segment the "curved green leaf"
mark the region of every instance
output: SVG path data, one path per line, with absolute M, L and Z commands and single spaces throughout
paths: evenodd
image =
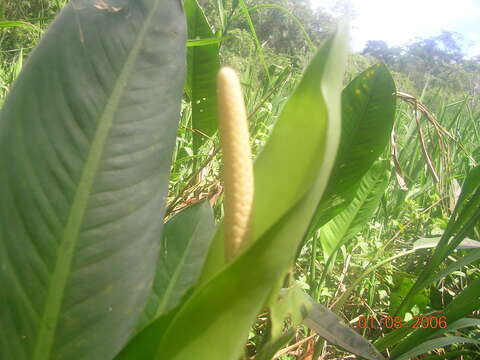
M 337 143 L 327 143 L 328 151 L 324 162 L 315 162 L 309 170 L 315 172 L 304 197 L 273 225 L 256 241 L 227 266 L 217 262 L 212 275 L 208 276 L 179 310 L 166 330 L 158 329 L 158 346 L 155 352 L 145 357 L 122 357 L 121 360 L 179 359 L 215 359 L 234 360 L 238 359 L 252 323 L 269 296 L 272 289 L 294 259 L 295 251 L 310 221 L 327 183 Z M 327 121 L 329 134 L 333 140 L 338 132 L 340 116 L 340 93 L 345 55 L 346 35 L 342 30 L 332 40 L 328 41 L 312 62 L 291 103 L 310 104 L 310 117 L 313 109 L 321 109 L 312 122 L 324 123 L 321 129 L 325 129 Z M 274 141 L 280 153 L 269 153 L 277 164 L 267 163 L 263 165 L 274 169 L 284 164 L 284 158 L 288 153 L 281 141 L 288 143 L 290 133 L 278 133 L 279 129 L 291 128 L 300 131 L 293 119 L 299 121 L 304 119 L 288 116 L 280 119 L 270 141 Z M 325 138 L 321 132 L 307 138 L 315 142 L 317 146 L 310 146 L 312 151 L 323 151 Z M 140 338 L 146 335 L 157 322 L 149 326 L 132 341 L 142 344 Z M 270 190 L 271 184 L 256 188 L 257 192 Z M 293 108 L 289 108 L 289 115 L 294 114 Z M 143 349 L 139 344 L 138 352 L 142 353 Z M 306 152 L 306 156 L 312 156 L 312 152 Z M 131 354 L 137 353 L 131 347 Z
M 329 183 L 312 223 L 312 228 L 317 229 L 335 216 L 347 206 L 355 195 L 359 182 L 382 153 L 389 141 L 395 117 L 395 82 L 385 65 L 379 64 L 373 66 L 360 74 L 353 80 L 349 84 L 342 92 L 342 134 L 338 153 Z
M 152 284 L 158 254 L 166 194 L 184 81 L 186 32 L 181 2 L 167 0 L 77 0 L 70 2 L 54 22 L 30 58 L 3 106 L 0 122 L 0 286 L 0 358 L 20 360 L 75 359 L 109 359 L 119 351 L 136 326 Z
M 187 51 L 187 92 L 189 93 L 192 105 L 192 129 L 200 131 L 193 133 L 193 145 L 195 153 L 204 142 L 206 138 L 200 134 L 211 136 L 217 131 L 217 113 L 216 77 L 220 65 L 219 54 L 219 40 L 218 42 L 203 46 L 189 47 Z M 197 0 L 185 0 L 184 3 L 187 21 L 188 35 L 189 39 L 195 41 L 198 39 L 214 39 L 214 34 Z
M 341 60 L 332 60 L 330 53 L 332 45 L 329 40 L 312 60 L 296 90 L 286 103 L 263 150 L 258 156 L 254 165 L 254 200 L 252 214 L 252 225 L 250 242 L 254 242 L 283 217 L 306 196 L 315 185 L 318 175 L 319 166 L 324 166 L 319 185 L 323 194 L 331 168 L 336 152 L 340 135 L 340 121 L 331 122 L 327 130 L 327 116 L 336 120 L 340 107 L 337 89 L 331 90 L 332 85 L 343 79 L 343 68 L 330 63 Z M 225 266 L 223 243 L 223 234 L 220 228 L 213 241 L 202 277 L 204 281 Z M 333 67 L 328 73 L 324 70 L 328 67 Z
M 158 317 L 167 313 L 177 306 L 189 289 L 193 287 L 200 275 L 211 239 L 215 229 L 215 222 L 212 209 L 207 201 L 203 201 L 190 206 L 170 219 L 165 225 L 160 256 L 157 266 L 153 289 L 150 295 L 141 324 L 143 325 Z

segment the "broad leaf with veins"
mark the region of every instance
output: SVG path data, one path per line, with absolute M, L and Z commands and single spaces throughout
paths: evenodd
M 0 358 L 20 360 L 75 359 L 103 360 L 111 358 L 117 353 L 135 328 L 152 284 L 159 247 L 167 186 L 185 75 L 185 25 L 181 2 L 168 0 L 77 0 L 70 3 L 54 22 L 33 54 L 5 102 L 0 121 Z

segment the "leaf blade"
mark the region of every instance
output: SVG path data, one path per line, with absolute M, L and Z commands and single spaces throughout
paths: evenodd
M 217 112 L 216 76 L 220 65 L 219 52 L 220 46 L 218 38 L 217 41 L 212 43 L 204 42 L 204 46 L 199 46 L 189 47 L 187 51 L 187 86 L 191 93 L 192 113 L 192 129 L 199 131 L 193 133 L 193 145 L 195 154 L 201 145 L 205 142 L 206 138 L 204 135 L 211 136 L 215 133 L 218 127 L 216 110 Z M 188 38 L 198 42 L 196 39 L 206 39 L 214 40 L 215 36 L 202 9 L 196 0 L 186 0 L 184 4 L 187 21 Z
M 82 0 L 69 4 L 53 24 L 29 60 L 2 109 L 0 125 L 0 145 L 2 149 L 1 166 L 13 170 L 0 176 L 0 189 L 4 202 L 0 209 L 4 220 L 0 237 L 1 252 L 7 264 L 0 275 L 0 284 L 12 292 L 3 296 L 9 310 L 1 315 L 1 337 L 11 338 L 10 345 L 0 349 L 0 357 L 20 359 L 61 359 L 81 356 L 94 359 L 111 357 L 127 338 L 145 300 L 154 270 L 154 256 L 159 247 L 154 235 L 161 232 L 161 224 L 153 220 L 164 212 L 163 198 L 167 189 L 170 160 L 173 149 L 183 81 L 184 63 L 171 60 L 184 57 L 185 35 L 182 10 L 179 2 L 170 2 L 165 8 L 162 1 L 123 2 L 118 12 L 97 9 L 93 0 Z M 156 86 L 155 77 L 172 85 L 170 95 L 164 86 Z M 135 264 L 142 252 L 148 253 L 143 263 Z M 120 275 L 125 265 L 131 265 L 131 272 Z M 137 248 L 128 245 L 135 234 Z M 23 248 L 24 257 L 17 255 L 19 245 Z M 164 47 L 171 50 L 170 56 L 163 53 Z M 133 125 L 138 116 L 142 123 Z M 137 292 L 126 291 L 137 286 Z M 118 325 L 119 318 L 126 321 Z
M 165 225 L 163 235 L 162 250 L 159 257 L 153 289 L 146 306 L 141 325 L 148 323 L 152 320 L 169 312 L 178 305 L 187 291 L 193 287 L 199 277 L 215 227 L 215 223 L 212 209 L 206 200 L 190 206 L 170 219 Z

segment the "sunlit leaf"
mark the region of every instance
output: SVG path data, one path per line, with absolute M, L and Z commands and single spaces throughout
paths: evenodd
M 313 171 L 311 185 L 307 190 L 309 195 L 297 200 L 298 204 L 292 204 L 285 215 L 278 219 L 266 229 L 258 239 L 232 262 L 225 266 L 222 259 L 217 263 L 210 259 L 213 272 L 206 276 L 201 284 L 177 312 L 166 330 L 158 332 L 157 348 L 146 357 L 123 357 L 122 360 L 133 359 L 139 360 L 162 359 L 215 359 L 236 360 L 240 354 L 243 346 L 256 315 L 265 303 L 273 287 L 288 268 L 295 256 L 295 251 L 306 229 L 326 185 L 333 160 L 310 164 L 309 170 Z M 292 98 L 289 111 L 279 121 L 270 141 L 281 149 L 289 149 L 287 140 L 282 131 L 286 129 L 299 129 L 297 123 L 291 119 L 299 121 L 298 112 L 295 118 L 286 115 L 294 113 L 293 104 L 311 105 L 308 118 L 312 123 L 319 122 L 324 124 L 319 129 L 325 129 L 327 121 L 331 130 L 338 130 L 340 115 L 340 92 L 346 48 L 345 31 L 339 31 L 334 38 L 327 42 L 310 64 L 303 81 Z M 266 166 L 274 171 L 284 165 L 286 152 L 269 152 L 265 156 L 269 156 L 272 161 L 261 165 L 257 164 L 255 170 L 264 176 L 260 167 Z M 308 137 L 309 141 L 314 141 L 316 145 L 310 144 L 310 153 L 324 149 L 324 132 L 319 132 Z M 140 338 L 158 324 L 154 322 L 137 336 L 133 341 L 141 344 Z M 256 191 L 276 191 L 270 184 L 262 184 Z M 326 145 L 335 146 L 328 153 L 336 148 L 336 143 Z M 138 352 L 143 354 L 143 349 L 138 348 Z M 215 346 L 205 346 L 205 344 L 215 344 Z M 318 113 L 311 111 L 321 109 Z M 267 206 L 261 202 L 259 206 Z
M 207 45 L 203 39 L 215 39 L 214 34 L 201 7 L 196 0 L 185 0 L 184 4 L 187 21 L 189 43 L 198 45 L 198 42 L 202 41 L 204 46 L 197 46 L 189 47 L 187 51 L 187 88 L 192 105 L 192 116 L 193 142 L 194 152 L 197 152 L 199 147 L 205 142 L 206 138 L 213 135 L 217 129 L 217 119 L 216 114 L 217 108 L 216 77 L 219 67 L 220 62 L 219 57 L 219 40 L 218 40 Z

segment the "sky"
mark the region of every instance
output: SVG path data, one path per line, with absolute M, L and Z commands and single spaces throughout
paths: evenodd
M 464 52 L 469 56 L 480 55 L 480 0 L 356 0 L 352 0 L 355 16 L 352 22 L 352 46 L 354 51 L 361 51 L 368 40 L 383 40 L 391 46 L 399 46 L 417 37 L 427 37 L 437 35 L 442 30 L 456 31 L 463 35 L 467 41 L 463 45 Z M 309 0 L 314 8 L 319 6 L 330 9 L 335 0 Z

